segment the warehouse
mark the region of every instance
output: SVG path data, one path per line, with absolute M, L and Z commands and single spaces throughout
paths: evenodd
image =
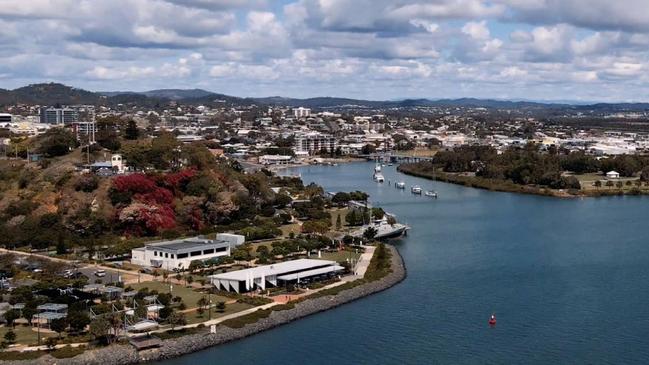
M 268 287 L 282 286 L 288 283 L 300 283 L 300 280 L 308 280 L 331 277 L 343 271 L 343 267 L 339 265 L 334 261 L 310 259 L 299 259 L 275 264 L 262 266 L 219 274 L 209 276 L 210 281 L 218 290 L 233 291 L 239 293 L 246 292 L 258 289 L 264 290 Z

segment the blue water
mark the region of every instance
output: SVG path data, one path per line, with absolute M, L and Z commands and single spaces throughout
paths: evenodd
M 385 185 L 376 184 L 371 180 L 372 164 L 359 163 L 328 167 L 308 167 L 292 171 L 301 173 L 304 181 L 320 183 L 328 191 L 362 190 L 370 193 L 372 201 L 412 227 L 408 237 L 395 242 L 406 263 L 409 275 L 404 282 L 384 292 L 249 338 L 169 361 L 164 364 L 433 364 L 590 363 L 597 364 L 649 364 L 649 199 L 642 197 L 618 197 L 570 200 L 484 191 L 401 175 L 392 167 L 384 167 Z M 398 190 L 387 184 L 388 180 L 420 185 L 425 189 L 436 189 L 440 197 L 436 200 Z M 494 311 L 499 321 L 495 328 L 488 328 L 487 319 Z

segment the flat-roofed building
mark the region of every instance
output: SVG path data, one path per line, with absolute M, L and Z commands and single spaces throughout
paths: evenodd
M 197 237 L 158 242 L 146 244 L 145 247 L 133 249 L 131 263 L 141 266 L 160 268 L 167 270 L 172 270 L 176 268 L 188 268 L 191 262 L 196 260 L 203 261 L 222 256 L 229 256 L 232 248 L 245 242 L 245 236 L 230 234 L 218 234 L 215 240 L 203 237 Z
M 265 165 L 276 165 L 289 164 L 293 162 L 293 156 L 285 155 L 264 155 L 259 157 L 259 163 Z
M 13 117 L 11 114 L 4 113 L 0 113 L 0 123 L 12 123 Z
M 69 124 L 77 122 L 79 119 L 79 114 L 76 109 L 68 108 L 41 108 L 40 111 L 41 122 L 43 123 L 57 125 Z
M 326 151 L 330 153 L 334 152 L 338 146 L 338 141 L 336 137 L 329 135 L 316 132 L 297 134 L 295 137 L 295 146 L 294 148 L 296 152 L 306 152 L 310 154 L 320 153 L 322 151 Z
M 267 265 L 208 276 L 211 283 L 219 290 L 233 291 L 239 293 L 246 292 L 259 289 L 264 290 L 268 287 L 282 286 L 288 283 L 300 283 L 300 281 L 311 280 L 316 278 L 331 277 L 345 269 L 334 261 L 311 259 L 299 259 L 297 260 L 283 262 L 271 265 Z

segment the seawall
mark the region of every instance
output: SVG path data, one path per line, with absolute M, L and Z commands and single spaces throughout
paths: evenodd
M 216 333 L 210 334 L 207 328 L 203 332 L 171 339 L 164 340 L 160 348 L 138 352 L 129 345 L 115 345 L 99 349 L 87 351 L 80 355 L 67 359 L 57 359 L 47 355 L 35 360 L 15 361 L 0 361 L 0 365 L 54 364 L 61 365 L 123 365 L 168 359 L 199 351 L 214 346 L 247 337 L 299 319 L 314 314 L 319 313 L 387 289 L 404 280 L 406 276 L 406 269 L 402 258 L 396 249 L 390 245 L 385 246 L 391 250 L 391 273 L 379 280 L 354 287 L 340 292 L 335 295 L 308 299 L 298 303 L 291 309 L 279 311 L 274 311 L 267 317 L 240 328 L 231 328 L 223 326 L 217 326 Z

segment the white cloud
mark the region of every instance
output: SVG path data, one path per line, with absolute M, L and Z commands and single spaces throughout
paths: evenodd
M 647 94 L 645 84 L 649 61 L 649 14 L 644 0 L 341 0 L 291 0 L 281 8 L 273 1 L 261 0 L 3 0 L 0 9 L 0 71 L 3 87 L 14 87 L 37 81 L 61 81 L 77 86 L 103 90 L 172 87 L 203 87 L 234 94 L 315 96 L 321 94 L 375 98 L 466 96 L 514 95 L 523 98 L 574 97 L 579 93 L 592 97 L 628 99 Z

